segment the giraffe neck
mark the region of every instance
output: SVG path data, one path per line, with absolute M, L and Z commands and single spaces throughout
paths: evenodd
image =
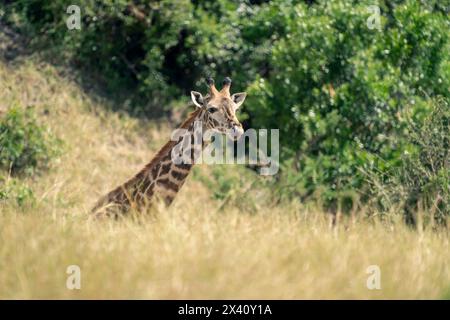
M 139 210 L 147 206 L 151 205 L 155 197 L 164 201 L 167 205 L 171 203 L 178 192 L 184 183 L 194 164 L 193 159 L 188 163 L 180 163 L 172 161 L 172 151 L 180 142 L 182 138 L 177 141 L 169 141 L 141 171 L 122 185 L 116 188 L 100 199 L 91 211 L 96 214 L 100 215 L 104 213 L 116 215 L 118 211 L 124 212 L 128 211 L 131 207 Z M 206 123 L 201 120 L 209 121 L 205 109 L 198 109 L 192 113 L 179 129 L 183 129 L 188 130 L 186 134 L 192 136 L 194 133 L 194 125 L 197 119 L 202 122 L 204 131 Z M 206 146 L 201 139 L 200 149 Z M 194 150 L 198 152 L 199 145 L 195 145 Z
M 171 203 L 184 183 L 194 164 L 193 153 L 189 162 L 174 162 L 172 158 L 172 150 L 180 143 L 181 139 L 177 141 L 170 141 L 162 148 L 151 162 L 145 166 L 145 168 L 123 186 L 125 190 L 134 189 L 132 200 L 137 203 L 144 202 L 148 202 L 154 197 L 162 199 L 167 205 Z M 191 137 L 193 143 L 194 125 L 197 120 L 200 121 L 204 118 L 204 110 L 200 109 L 193 112 L 187 120 L 181 125 L 179 129 L 187 130 L 187 135 Z M 193 146 L 194 153 L 202 152 L 197 148 L 204 148 L 203 140 L 200 145 Z

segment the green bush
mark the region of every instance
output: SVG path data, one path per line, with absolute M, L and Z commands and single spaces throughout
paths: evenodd
M 30 47 L 46 52 L 52 61 L 67 61 L 107 88 L 109 92 L 125 92 L 130 103 L 120 105 L 132 113 L 154 117 L 164 115 L 171 100 L 187 97 L 190 90 L 203 84 L 206 75 L 233 77 L 236 91 L 243 90 L 265 67 L 265 62 L 270 53 L 272 27 L 268 25 L 261 26 L 260 21 L 252 21 L 257 11 L 265 9 L 261 5 L 229 0 L 207 1 L 174 0 L 156 1 L 140 1 L 108 0 L 104 1 L 82 0 L 75 2 L 68 0 L 19 0 L 3 5 L 4 20 L 17 27 L 29 38 Z M 81 8 L 81 30 L 67 30 L 66 19 L 70 16 L 65 11 L 73 3 Z M 282 32 L 282 25 L 277 32 Z
M 13 105 L 0 119 L 0 169 L 11 171 L 12 174 L 23 173 L 32 173 L 37 169 L 47 167 L 51 159 L 59 154 L 61 145 L 61 141 L 57 139 L 51 134 L 47 128 L 37 123 L 34 113 L 32 108 L 23 109 Z
M 412 120 L 419 122 L 430 110 L 428 98 L 441 94 L 448 98 L 450 83 L 449 60 L 448 17 L 434 6 L 415 1 L 380 1 L 382 20 L 382 31 L 370 30 L 365 23 L 370 14 L 366 9 L 371 2 L 331 1 L 308 6 L 302 3 L 295 5 L 283 18 L 287 34 L 272 45 L 269 76 L 258 78 L 251 87 L 246 107 L 253 127 L 279 128 L 282 150 L 283 166 L 282 175 L 277 182 L 283 195 L 290 195 L 306 199 L 317 196 L 329 207 L 336 208 L 342 195 L 345 199 L 351 193 L 358 189 L 363 201 L 368 183 L 360 169 L 384 172 L 400 165 L 401 155 L 412 147 L 406 131 L 407 123 L 405 113 L 412 114 Z M 276 0 L 269 5 L 286 9 L 292 5 Z
M 408 136 L 412 146 L 410 152 L 403 154 L 401 164 L 380 177 L 379 172 L 371 172 L 369 176 L 373 185 L 372 201 L 376 201 L 376 208 L 385 212 L 397 206 L 403 209 L 405 218 L 411 223 L 416 223 L 418 212 L 426 213 L 428 220 L 433 219 L 439 223 L 445 223 L 450 214 L 450 107 L 448 99 L 439 98 L 432 102 L 432 111 L 422 124 L 411 122 L 408 127 Z
M 230 166 L 226 165 L 216 165 L 210 168 L 210 174 L 205 174 L 198 168 L 194 166 L 193 179 L 201 182 L 209 189 L 213 191 L 211 195 L 212 198 L 221 202 L 220 210 L 230 206 L 238 208 L 244 212 L 248 212 L 252 213 L 257 211 L 258 206 L 262 206 L 267 203 L 260 198 L 266 198 L 263 191 L 267 189 L 264 183 L 257 174 L 248 170 L 241 168 L 234 170 L 230 170 Z
M 33 191 L 25 184 L 21 183 L 17 180 L 12 178 L 8 179 L 2 178 L 0 175 L 0 203 L 8 201 L 12 201 L 20 207 L 27 205 L 32 205 L 35 203 L 35 199 Z

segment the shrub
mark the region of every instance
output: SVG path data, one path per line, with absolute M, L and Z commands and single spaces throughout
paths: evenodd
M 200 168 L 194 167 L 193 178 L 198 181 L 202 182 L 207 188 L 214 191 L 211 195 L 212 198 L 221 202 L 220 210 L 232 205 L 244 212 L 248 212 L 252 213 L 256 212 L 258 207 L 263 206 L 268 204 L 265 194 L 267 189 L 263 182 L 257 174 L 243 168 L 236 168 L 233 170 L 229 165 L 215 165 L 208 170 L 210 174 L 204 174 Z
M 23 109 L 13 105 L 0 119 L 0 168 L 9 171 L 14 174 L 19 173 L 32 173 L 37 169 L 47 167 L 51 159 L 59 154 L 60 151 L 61 141 L 55 138 L 46 127 L 38 124 L 32 108 Z
M 33 205 L 35 201 L 34 192 L 26 185 L 13 178 L 7 179 L 0 177 L 0 203 L 8 201 L 12 201 L 20 207 L 27 205 Z
M 434 97 L 440 94 L 448 98 L 450 85 L 449 62 L 448 20 L 443 12 L 417 1 L 380 1 L 383 31 L 371 30 L 365 25 L 370 13 L 366 10 L 370 2 L 338 1 L 322 2 L 309 6 L 302 3 L 293 6 L 280 1 L 271 2 L 268 6 L 281 7 L 281 12 L 291 8 L 283 17 L 283 23 L 288 33 L 273 44 L 268 75 L 257 79 L 251 86 L 246 108 L 253 127 L 280 128 L 281 155 L 283 160 L 282 175 L 278 181 L 282 193 L 305 199 L 315 196 L 320 197 L 328 207 L 335 208 L 341 196 L 359 189 L 363 199 L 367 183 L 360 169 L 374 170 L 385 172 L 400 164 L 402 155 L 410 146 L 406 130 L 407 124 L 405 113 L 411 113 L 413 121 L 420 121 L 429 111 L 428 96 Z
M 260 5 L 230 0 L 206 1 L 173 0 L 159 1 L 134 1 L 112 0 L 101 1 L 81 0 L 76 3 L 66 0 L 22 0 L 7 3 L 4 7 L 4 20 L 20 28 L 29 39 L 30 46 L 47 53 L 52 61 L 67 61 L 80 70 L 87 71 L 89 77 L 104 85 L 109 92 L 125 92 L 130 103 L 119 106 L 139 115 L 156 116 L 164 115 L 170 102 L 176 97 L 186 97 L 191 89 L 202 84 L 206 75 L 234 77 L 235 90 L 243 90 L 265 66 L 264 62 L 270 53 L 268 47 L 272 41 L 271 37 L 272 27 L 260 23 L 264 16 L 260 15 L 260 21 L 251 22 Z M 81 10 L 81 30 L 68 30 L 66 23 L 68 5 L 77 4 Z M 277 17 L 276 11 L 269 7 L 272 16 Z
M 408 135 L 411 145 L 410 151 L 402 155 L 402 160 L 399 166 L 391 170 L 381 177 L 379 172 L 373 172 L 369 175 L 373 185 L 375 207 L 385 212 L 394 207 L 398 207 L 403 210 L 406 220 L 411 223 L 417 222 L 417 213 L 428 213 L 427 219 L 441 223 L 445 223 L 450 214 L 450 107 L 448 99 L 439 98 L 432 102 L 432 111 L 422 124 L 411 122 L 408 127 Z

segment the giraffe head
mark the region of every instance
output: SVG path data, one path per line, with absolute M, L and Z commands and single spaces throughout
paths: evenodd
M 224 78 L 222 90 L 218 91 L 215 86 L 213 78 L 208 78 L 207 82 L 209 89 L 209 94 L 204 98 L 201 93 L 195 91 L 191 91 L 191 96 L 193 103 L 199 108 L 204 109 L 202 121 L 205 123 L 207 129 L 226 134 L 233 139 L 236 140 L 244 133 L 242 126 L 236 116 L 236 111 L 243 103 L 246 97 L 246 92 L 230 94 L 231 78 Z

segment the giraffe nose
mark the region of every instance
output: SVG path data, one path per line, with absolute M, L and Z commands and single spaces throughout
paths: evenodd
M 231 128 L 230 133 L 232 138 L 234 138 L 234 140 L 237 140 L 243 135 L 244 131 L 242 127 L 243 126 L 237 125 L 233 125 Z

